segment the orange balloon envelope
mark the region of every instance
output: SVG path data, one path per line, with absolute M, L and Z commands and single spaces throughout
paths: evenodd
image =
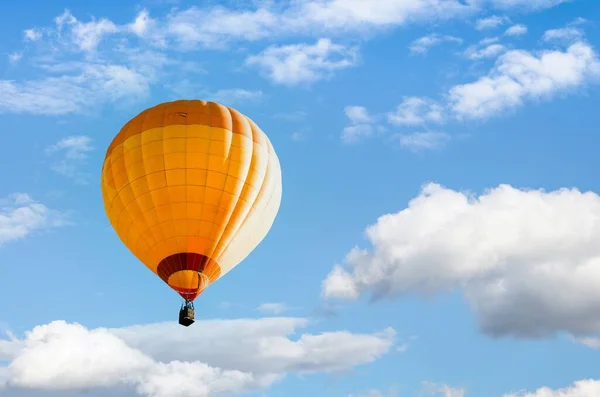
M 192 301 L 208 286 L 227 273 L 245 258 L 265 237 L 274 221 L 281 202 L 282 186 L 280 163 L 271 143 L 262 130 L 248 117 L 235 110 L 216 103 L 197 100 L 181 100 L 159 104 L 144 111 L 128 122 L 114 138 L 107 151 L 101 174 L 101 186 L 105 209 L 111 224 L 122 241 L 137 258 L 188 302 Z

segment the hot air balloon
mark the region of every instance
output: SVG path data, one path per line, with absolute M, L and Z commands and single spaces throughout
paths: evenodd
M 282 193 L 282 181 L 280 163 L 272 145 L 265 133 L 248 117 L 233 109 L 217 103 L 197 100 L 179 100 L 160 104 L 145 110 L 125 124 L 107 149 L 101 173 L 101 188 L 106 213 L 119 238 L 138 259 L 184 299 L 180 312 L 179 323 L 187 327 L 194 322 L 194 301 L 205 289 L 240 263 L 266 236 L 274 221 L 280 205 Z

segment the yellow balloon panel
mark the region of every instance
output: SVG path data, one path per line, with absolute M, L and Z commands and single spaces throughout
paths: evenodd
M 266 235 L 275 218 L 281 199 L 281 172 L 278 159 L 268 138 L 250 119 L 236 111 L 214 103 L 198 101 L 179 101 L 159 105 L 143 112 L 126 124 L 113 141 L 107 152 L 102 172 L 102 187 L 105 209 L 111 223 L 120 238 L 136 257 L 185 298 L 193 299 L 207 286 L 229 271 L 248 255 Z

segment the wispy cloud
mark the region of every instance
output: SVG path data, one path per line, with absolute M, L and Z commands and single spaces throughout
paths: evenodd
M 273 314 L 278 315 L 276 314 L 281 314 L 289 310 L 289 308 L 286 304 L 282 303 L 264 303 L 255 308 L 259 311 L 263 313 Z
M 452 387 L 448 385 L 425 381 L 421 385 L 422 392 L 429 394 L 430 396 L 449 397 L 464 397 L 466 392 L 465 388 L 460 388 Z
M 11 64 L 15 64 L 19 62 L 21 59 L 23 54 L 18 52 L 16 52 L 8 54 L 8 59 Z
M 36 231 L 64 226 L 67 224 L 67 218 L 65 214 L 59 211 L 51 209 L 41 203 L 36 201 L 29 195 L 25 193 L 15 193 L 5 198 L 0 199 L 0 245 L 21 239 Z
M 346 106 L 344 111 L 350 123 L 350 124 L 343 129 L 342 134 L 342 141 L 347 144 L 355 143 L 373 134 L 375 130 L 375 125 L 373 125 L 374 119 L 368 112 L 366 108 L 361 106 Z
M 509 22 L 509 18 L 502 16 L 494 15 L 489 17 L 478 19 L 475 24 L 475 28 L 478 30 L 485 30 L 494 29 L 505 24 Z
M 400 134 L 396 135 L 401 147 L 408 149 L 415 152 L 438 149 L 444 146 L 450 139 L 450 135 L 442 132 L 414 132 L 416 133 Z
M 320 39 L 314 44 L 298 44 L 279 46 L 270 46 L 259 54 L 250 56 L 246 60 L 246 65 L 258 67 L 273 83 L 293 86 L 303 83 L 307 84 L 330 77 L 333 72 L 356 65 L 358 57 L 357 48 L 336 44 L 328 39 Z
M 88 154 L 94 149 L 91 145 L 91 137 L 80 135 L 78 136 L 70 136 L 63 139 L 45 149 L 46 153 L 54 158 L 59 157 L 58 161 L 53 164 L 52 169 L 58 173 L 74 179 L 79 183 L 87 183 L 87 178 L 88 174 L 82 170 L 89 156 Z
M 434 46 L 439 45 L 446 42 L 449 43 L 453 43 L 462 44 L 463 40 L 457 37 L 449 35 L 430 34 L 422 37 L 413 41 L 409 47 L 411 53 L 416 54 L 423 54 L 427 53 L 430 48 Z
M 476 60 L 491 58 L 495 58 L 507 50 L 505 46 L 501 44 L 495 43 L 481 47 L 479 46 L 471 46 L 465 50 L 464 55 L 467 59 Z
M 148 78 L 132 68 L 120 65 L 85 64 L 87 65 L 73 65 L 74 73 L 48 77 L 37 80 L 31 80 L 20 83 L 7 80 L 0 80 L 0 112 L 25 113 L 30 113 L 46 115 L 61 115 L 78 112 L 88 111 L 99 104 L 124 100 L 146 97 L 149 91 L 149 85 Z
M 510 27 L 505 31 L 504 35 L 509 36 L 520 36 L 525 35 L 528 31 L 528 27 L 522 24 L 517 24 Z
M 442 122 L 444 118 L 443 107 L 439 104 L 429 98 L 417 97 L 405 97 L 393 112 L 388 113 L 387 116 L 388 122 L 395 125 L 406 126 L 413 126 L 422 125 L 429 122 L 438 123 Z
M 574 27 L 564 27 L 566 28 L 552 29 L 548 30 L 544 32 L 543 39 L 545 41 L 574 41 L 578 40 L 582 38 L 584 34 L 582 30 L 578 28 Z
M 212 93 L 207 93 L 206 96 L 207 100 L 212 100 L 221 103 L 226 106 L 229 106 L 240 103 L 255 102 L 260 101 L 263 97 L 263 92 L 260 90 L 254 90 L 256 91 L 241 89 L 222 89 L 216 91 Z

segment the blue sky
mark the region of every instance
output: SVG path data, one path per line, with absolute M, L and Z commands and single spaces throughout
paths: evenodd
M 597 397 L 600 393 L 597 365 L 600 345 L 600 205 L 598 112 L 600 68 L 598 22 L 600 3 L 593 0 L 444 0 L 146 1 L 50 2 L 41 0 L 3 5 L 0 15 L 0 124 L 4 140 L 0 154 L 0 394 L 10 396 L 91 396 L 206 397 L 215 395 L 365 397 L 441 396 L 446 397 Z M 196 302 L 197 322 L 188 329 L 174 323 L 181 298 L 134 258 L 120 242 L 104 214 L 99 184 L 100 170 L 107 146 L 123 124 L 148 106 L 180 98 L 214 100 L 248 114 L 269 136 L 281 161 L 284 189 L 280 212 L 268 236 L 241 265 L 207 290 Z

